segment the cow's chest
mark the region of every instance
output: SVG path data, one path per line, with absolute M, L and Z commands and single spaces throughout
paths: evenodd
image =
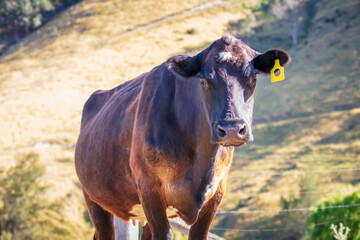
M 196 218 L 197 215 L 202 206 L 214 195 L 221 179 L 217 176 L 213 176 L 212 180 L 208 182 L 204 182 L 202 186 L 198 187 L 193 184 L 187 180 L 182 181 L 182 183 L 178 184 L 166 184 L 164 187 L 164 191 L 165 195 L 168 205 L 166 212 L 168 218 L 181 217 L 188 220 L 191 219 Z M 131 219 L 135 219 L 145 221 L 147 221 L 144 210 L 141 204 L 137 204 L 132 207 L 130 214 L 132 215 Z M 195 189 L 198 188 L 198 191 L 191 191 L 191 189 Z
M 195 221 L 200 210 L 205 203 L 214 196 L 214 195 L 217 190 L 221 180 L 225 178 L 230 166 L 232 158 L 232 152 L 229 154 L 223 151 L 218 153 L 217 160 L 202 167 L 195 166 L 186 172 L 179 173 L 178 177 L 174 178 L 172 181 L 168 181 L 163 184 L 163 190 L 168 206 L 166 213 L 169 218 L 179 216 L 187 222 Z M 146 217 L 142 206 L 140 204 L 134 205 L 130 213 L 134 216 L 130 218 L 146 221 Z

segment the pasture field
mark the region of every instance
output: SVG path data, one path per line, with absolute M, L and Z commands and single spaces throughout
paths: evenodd
M 11 46 L 6 54 L 0 58 L 0 166 L 5 169 L 15 165 L 15 157 L 31 152 L 39 153 L 41 164 L 46 166 L 46 173 L 42 180 L 51 186 L 47 192 L 47 198 L 62 201 L 65 207 L 61 213 L 65 219 L 72 222 L 79 231 L 79 239 L 90 238 L 92 231 L 87 222 L 81 188 L 74 170 L 74 148 L 79 131 L 82 106 L 90 94 L 98 89 L 109 89 L 150 70 L 174 54 L 183 53 L 194 54 L 226 32 L 230 32 L 245 39 L 254 48 L 260 51 L 273 47 L 288 49 L 294 59 L 285 70 L 286 81 L 270 85 L 270 76 L 258 77 L 254 117 L 254 142 L 237 149 L 228 182 L 227 191 L 219 211 L 237 211 L 306 208 L 314 206 L 320 201 L 338 194 L 345 195 L 359 189 L 360 175 L 356 169 L 360 166 L 360 58 L 359 54 L 360 48 L 360 4 L 354 0 L 344 0 L 341 5 L 335 0 L 303 0 L 298 8 L 299 19 L 299 32 L 297 49 L 293 47 L 289 32 L 294 27 L 289 7 L 276 7 L 277 1 L 251 1 L 204 1 L 122 1 L 108 0 L 103 1 L 83 1 L 68 9 L 15 45 Z M 280 213 L 273 212 L 264 214 L 227 214 L 216 217 L 211 231 L 227 239 L 305 239 L 304 230 L 308 212 Z M 238 229 L 263 229 L 284 228 L 298 226 L 296 231 L 243 232 Z M 194 12 L 188 10 L 200 5 L 205 6 Z
M 359 188 L 360 177 L 359 173 L 360 147 L 359 134 L 360 108 L 327 114 L 321 114 L 308 117 L 286 120 L 269 124 L 259 124 L 254 128 L 255 142 L 237 150 L 228 182 L 227 192 L 221 206 L 223 211 L 247 211 L 307 208 L 316 206 L 318 202 L 338 195 L 343 196 L 351 193 Z M 276 232 L 261 232 L 241 233 L 234 231 L 225 232 L 225 239 L 280 239 L 285 236 L 300 239 L 305 229 L 306 218 L 309 211 L 278 213 L 278 212 L 246 214 L 232 214 L 220 215 L 216 220 L 215 228 L 238 229 L 254 229 L 297 228 L 296 231 L 292 230 Z M 224 231 L 212 231 L 219 234 Z M 340 127 L 334 128 L 334 124 Z

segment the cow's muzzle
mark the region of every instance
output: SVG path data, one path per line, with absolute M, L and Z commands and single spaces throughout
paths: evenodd
M 252 132 L 249 126 L 245 123 L 234 123 L 230 124 L 222 124 L 224 125 L 218 124 L 216 128 L 217 143 L 220 144 L 228 146 L 239 146 L 247 142 L 251 142 L 253 141 L 253 137 Z

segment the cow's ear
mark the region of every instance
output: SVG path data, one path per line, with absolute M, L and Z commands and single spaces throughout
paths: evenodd
M 279 59 L 280 64 L 283 68 L 284 67 L 291 61 L 291 57 L 285 50 L 279 49 L 270 49 L 264 53 L 257 55 L 252 61 L 253 66 L 259 71 L 268 74 L 274 66 L 275 62 L 275 59 Z
M 190 77 L 195 75 L 201 71 L 202 69 L 202 54 L 195 55 L 197 56 L 192 57 L 185 55 L 177 55 L 170 57 L 166 62 L 166 66 L 167 64 L 168 68 L 174 71 L 184 77 Z

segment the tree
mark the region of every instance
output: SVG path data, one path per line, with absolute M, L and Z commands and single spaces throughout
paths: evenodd
M 57 201 L 49 203 L 45 198 L 44 193 L 48 187 L 39 183 L 39 179 L 45 174 L 45 168 L 38 164 L 38 155 L 34 154 L 28 154 L 19 160 L 18 164 L 8 170 L 7 175 L 0 180 L 0 194 L 1 198 L 0 205 L 0 240 L 20 240 L 65 239 L 75 239 L 72 235 L 73 228 L 69 223 L 65 222 L 59 211 L 63 206 Z
M 24 29 L 25 31 L 29 31 L 29 29 L 37 27 L 41 25 L 42 21 L 42 13 L 49 10 L 53 9 L 53 5 L 50 0 L 0 0 L 0 27 L 6 28 L 8 30 L 17 30 Z

